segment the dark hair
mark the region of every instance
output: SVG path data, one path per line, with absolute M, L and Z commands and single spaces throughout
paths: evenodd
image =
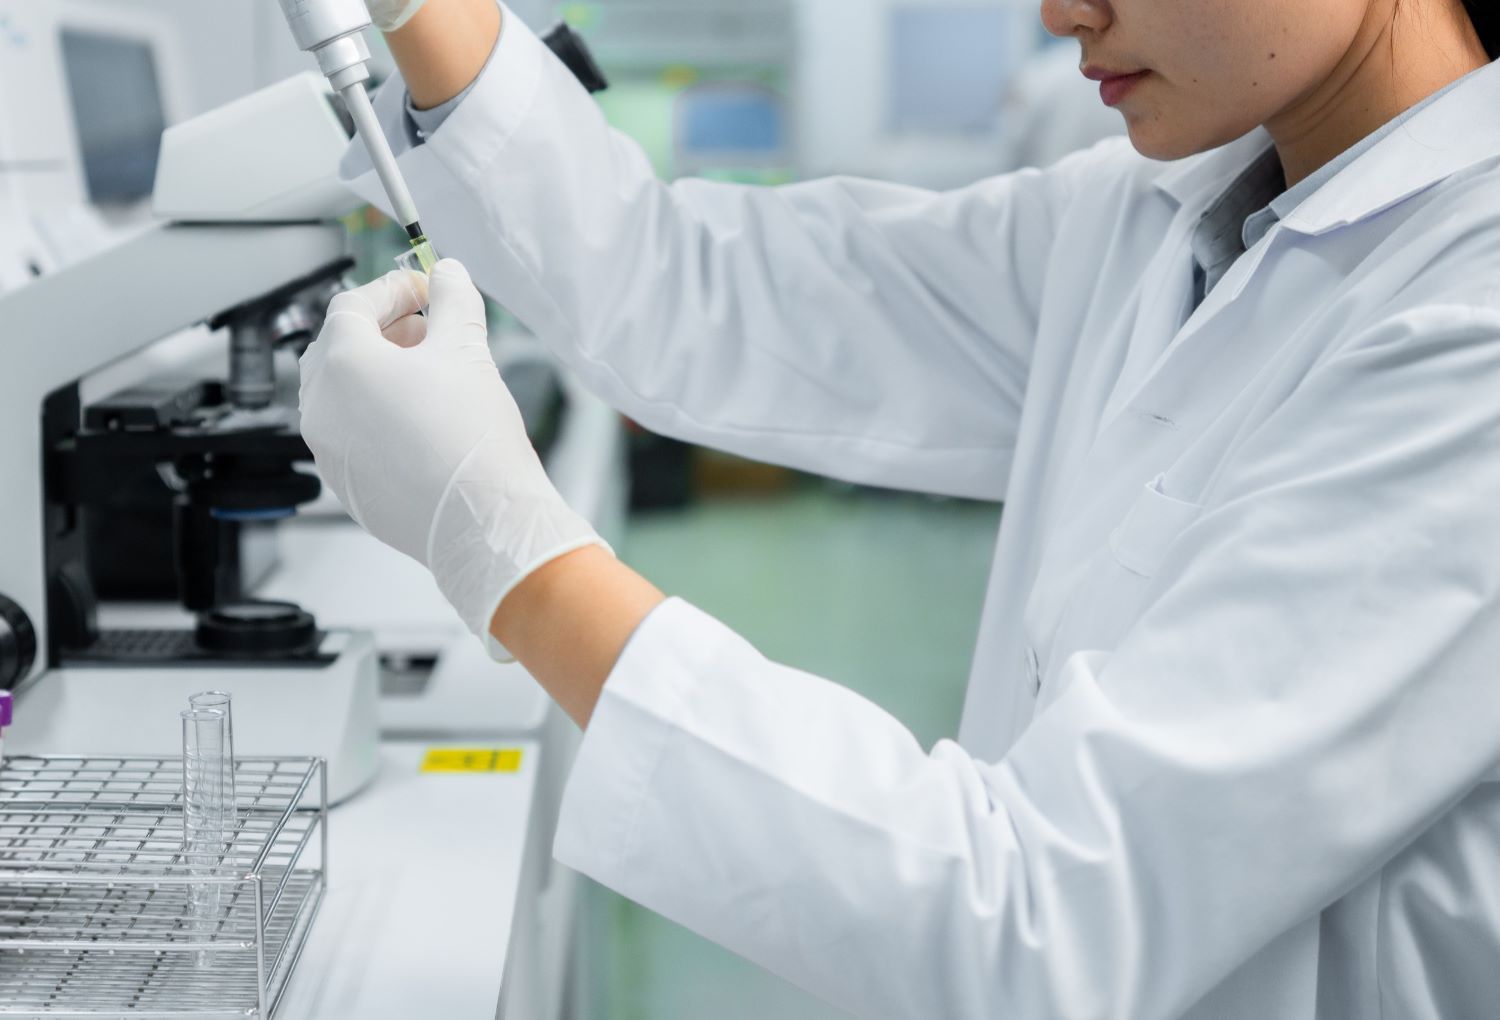
M 1490 59 L 1500 58 L 1500 4 L 1493 0 L 1464 0 L 1464 5 L 1476 29 L 1480 39 Z

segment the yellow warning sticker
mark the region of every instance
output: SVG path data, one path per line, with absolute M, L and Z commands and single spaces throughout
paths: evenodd
M 423 773 L 514 773 L 520 770 L 522 758 L 522 749 L 506 748 L 429 748 L 419 769 Z

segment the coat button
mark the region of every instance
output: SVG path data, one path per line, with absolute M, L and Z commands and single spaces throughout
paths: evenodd
M 1029 646 L 1026 650 L 1026 668 L 1034 696 L 1040 694 L 1042 680 L 1039 660 L 1035 649 Z

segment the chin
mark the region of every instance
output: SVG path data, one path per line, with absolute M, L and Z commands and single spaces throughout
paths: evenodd
M 1215 148 L 1217 143 L 1206 143 L 1201 139 L 1188 138 L 1170 130 L 1163 120 L 1146 118 L 1139 120 L 1127 117 L 1127 128 L 1133 147 L 1142 155 L 1150 159 L 1169 161 L 1185 158 Z
M 1198 125 L 1191 129 L 1178 120 L 1161 113 L 1126 115 L 1126 126 L 1133 146 L 1142 155 L 1155 160 L 1174 161 L 1215 149 L 1234 141 L 1256 128 L 1258 122 L 1241 117 L 1234 120 Z

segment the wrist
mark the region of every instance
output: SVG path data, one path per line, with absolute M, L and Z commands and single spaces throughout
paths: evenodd
M 493 636 L 492 622 L 499 602 L 550 561 L 586 546 L 599 547 L 606 555 L 613 556 L 586 519 L 570 508 L 552 486 L 528 445 L 522 457 L 508 449 L 508 432 L 489 433 L 459 467 L 433 517 L 425 562 L 440 588 L 472 632 L 481 637 Z M 516 653 L 507 647 L 490 651 L 504 662 Z
M 658 589 L 599 546 L 588 546 L 557 557 L 529 574 L 502 600 L 491 622 L 491 635 L 508 649 L 580 725 L 586 726 L 605 682 L 636 629 L 666 598 Z

